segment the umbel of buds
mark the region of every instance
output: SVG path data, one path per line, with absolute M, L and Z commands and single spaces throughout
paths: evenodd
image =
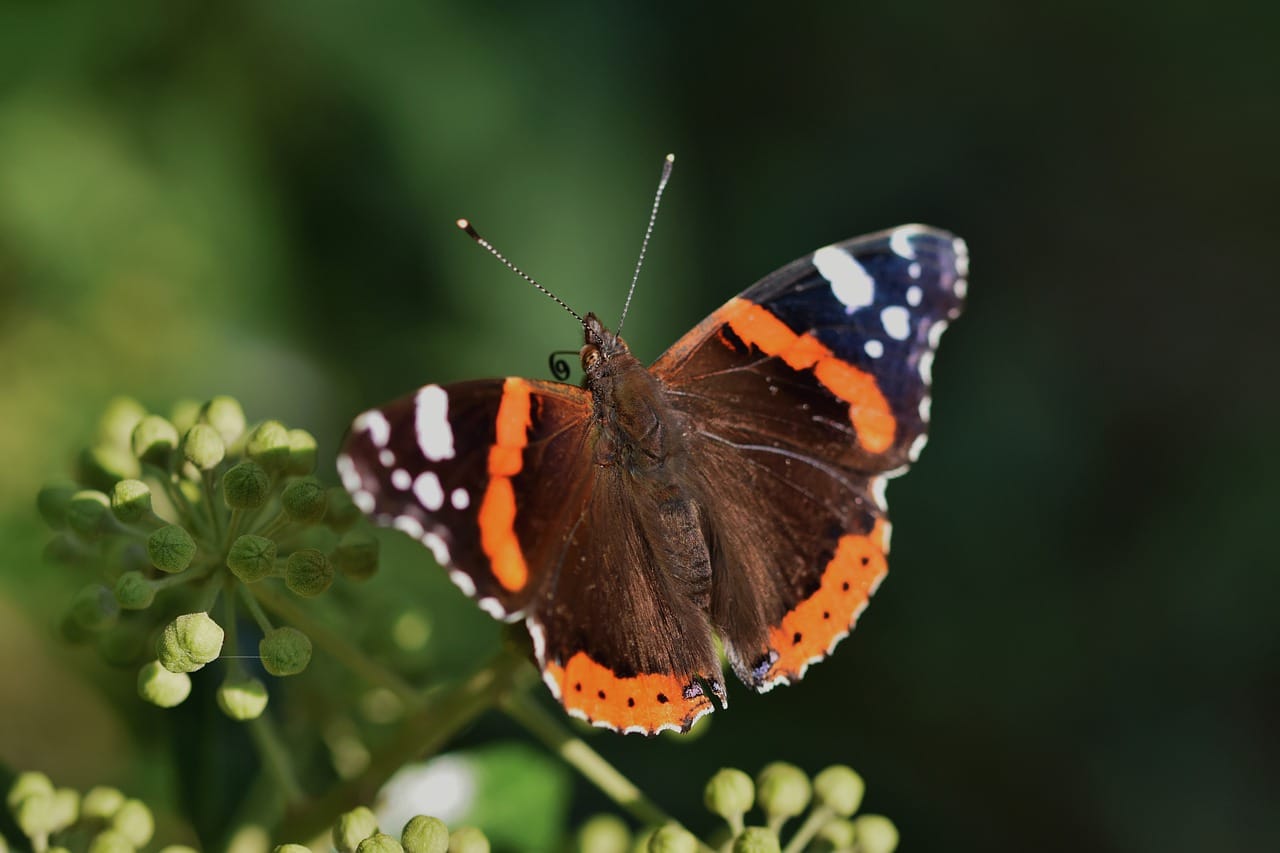
M 898 843 L 898 832 L 887 818 L 876 815 L 857 815 L 865 787 L 860 776 L 845 765 L 830 766 L 811 779 L 804 772 L 790 764 L 777 762 L 767 765 L 754 779 L 741 770 L 730 768 L 719 770 L 707 783 L 703 799 L 709 811 L 725 820 L 727 830 L 704 843 L 682 826 L 675 824 L 652 828 L 633 840 L 626 824 L 612 815 L 599 815 L 588 820 L 578 831 L 577 850 L 647 851 L 651 853 L 689 853 L 709 849 L 739 853 L 779 853 L 784 847 L 782 836 L 789 819 L 805 816 L 784 843 L 787 850 L 838 853 L 893 853 Z M 754 809 L 764 818 L 764 825 L 747 825 Z
M 38 494 L 37 508 L 55 533 L 45 552 L 51 560 L 86 565 L 98 578 L 75 594 L 63 618 L 64 634 L 74 641 L 94 641 L 113 664 L 133 660 L 138 667 L 138 692 L 143 699 L 162 708 L 176 706 L 191 694 L 191 676 L 223 657 L 216 694 L 219 707 L 235 720 L 259 717 L 267 705 L 266 676 L 287 677 L 305 671 L 311 657 L 311 639 L 295 628 L 273 624 L 259 601 L 275 594 L 269 585 L 301 597 L 314 597 L 328 590 L 339 576 L 355 582 L 371 577 L 378 565 L 378 543 L 342 488 L 327 488 L 314 477 L 318 446 L 310 433 L 269 419 L 250 427 L 240 403 L 225 395 L 200 404 L 180 402 L 167 417 L 146 411 L 137 401 L 114 400 L 102 415 L 94 443 L 80 452 L 74 481 L 48 485 Z M 235 631 L 239 607 L 250 615 L 260 637 L 238 637 Z M 153 646 L 140 641 L 151 632 L 160 637 Z

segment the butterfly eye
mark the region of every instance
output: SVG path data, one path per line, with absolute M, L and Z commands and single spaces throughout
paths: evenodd
M 582 348 L 581 355 L 581 360 L 584 371 L 589 371 L 600 360 L 601 356 L 599 349 L 592 345 L 587 345 Z

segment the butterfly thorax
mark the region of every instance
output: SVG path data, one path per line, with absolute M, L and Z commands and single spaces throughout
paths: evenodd
M 674 415 L 667 403 L 661 383 L 631 353 L 623 338 L 606 329 L 593 314 L 588 314 L 581 357 L 585 376 L 583 386 L 592 394 L 592 408 L 596 429 L 595 461 L 601 465 L 619 465 L 637 474 L 658 475 L 666 462 L 678 450 L 679 430 L 672 428 Z

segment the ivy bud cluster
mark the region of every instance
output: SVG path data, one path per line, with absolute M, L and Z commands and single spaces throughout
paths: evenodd
M 44 773 L 28 771 L 18 774 L 6 793 L 6 804 L 13 821 L 25 836 L 32 850 L 84 850 L 90 853 L 132 853 L 149 845 L 155 833 L 155 821 L 151 811 L 142 801 L 127 797 L 115 787 L 97 786 L 82 794 L 74 789 L 55 786 Z M 167 845 L 159 853 L 195 853 L 193 848 L 182 845 Z M 0 849 L 5 844 L 0 835 Z
M 55 533 L 45 552 L 52 561 L 87 568 L 94 579 L 75 594 L 63 617 L 63 632 L 72 641 L 95 642 L 109 661 L 138 668 L 138 692 L 143 699 L 161 707 L 175 707 L 191 693 L 191 675 L 223 657 L 222 680 L 216 694 L 219 707 L 235 720 L 259 717 L 267 705 L 266 685 L 258 675 L 289 676 L 305 671 L 311 655 L 311 638 L 295 628 L 273 625 L 261 604 L 274 584 L 301 598 L 326 592 L 339 576 L 355 581 L 367 580 L 378 570 L 378 543 L 343 489 L 325 486 L 314 477 L 318 447 L 312 434 L 271 419 L 250 426 L 239 402 L 223 395 L 201 404 L 180 402 L 166 418 L 125 397 L 112 402 L 101 417 L 95 442 L 78 454 L 74 481 L 48 485 L 38 494 L 37 508 Z M 236 637 L 237 607 L 247 611 L 260 632 L 256 650 Z M 261 666 L 245 666 L 256 656 Z
M 461 827 L 451 832 L 444 822 L 434 817 L 419 815 L 409 820 L 398 837 L 381 831 L 375 815 L 367 807 L 358 807 L 341 815 L 332 827 L 331 838 L 334 849 L 341 853 L 490 853 L 490 843 L 481 831 L 473 827 Z M 296 844 L 285 844 L 274 847 L 274 853 L 309 853 L 310 848 Z
M 704 789 L 704 802 L 709 811 L 723 819 L 726 825 L 705 843 L 677 823 L 647 829 L 635 837 L 622 819 L 605 813 L 589 819 L 577 832 L 576 847 L 579 853 L 695 853 L 709 849 L 734 853 L 779 853 L 782 849 L 812 853 L 893 853 L 899 840 L 897 830 L 888 818 L 871 814 L 857 815 L 866 788 L 860 776 L 846 765 L 828 766 L 811 779 L 801 769 L 785 762 L 774 762 L 762 769 L 754 778 L 739 769 L 725 768 L 713 775 Z M 784 829 L 789 820 L 805 815 L 802 821 L 783 842 Z M 762 824 L 748 826 L 747 817 L 757 811 L 763 819 Z

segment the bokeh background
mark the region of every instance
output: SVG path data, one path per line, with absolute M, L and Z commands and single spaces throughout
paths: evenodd
M 508 255 L 581 311 L 619 312 L 663 154 L 677 153 L 676 171 L 627 327 L 634 349 L 650 359 L 722 301 L 772 269 L 829 241 L 916 220 L 964 235 L 974 258 L 970 302 L 937 359 L 933 441 L 913 474 L 889 490 L 896 525 L 891 575 L 850 640 L 799 685 L 759 697 L 731 691 L 732 707 L 692 740 L 594 737 L 592 743 L 675 815 L 704 828 L 700 786 L 715 768 L 786 759 L 814 771 L 835 759 L 853 764 L 869 781 L 868 807 L 895 819 L 910 850 L 1280 850 L 1275 804 L 1280 784 L 1276 419 L 1280 63 L 1275 54 L 1280 8 L 1266 3 L 870 3 L 737 6 L 450 3 L 8 3 L 0 13 L 0 367 L 0 759 L 84 785 L 104 779 L 161 790 L 185 771 L 164 746 L 167 723 L 131 699 L 131 674 L 103 670 L 91 653 L 66 651 L 51 628 L 81 579 L 39 561 L 44 532 L 32 496 L 92 434 L 98 410 L 121 392 L 164 411 L 174 398 L 237 394 L 251 417 L 279 417 L 320 436 L 324 474 L 351 415 L 424 382 L 513 373 L 545 377 L 547 352 L 579 345 L 573 321 L 461 237 L 452 220 L 467 215 Z M 403 565 L 364 587 L 375 602 L 417 595 L 438 623 L 432 654 L 461 668 L 497 631 L 444 583 L 425 552 L 389 546 Z M 464 734 L 462 747 L 520 734 L 495 713 Z M 573 777 L 570 825 L 606 803 Z

